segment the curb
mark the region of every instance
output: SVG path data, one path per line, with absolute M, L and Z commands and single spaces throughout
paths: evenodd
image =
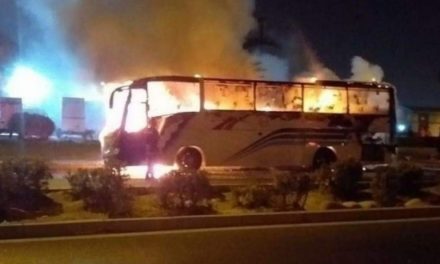
M 57 222 L 55 223 L 10 224 L 8 223 L 0 225 L 0 239 L 18 239 L 52 237 L 106 234 L 123 233 L 146 232 L 162 231 L 190 229 L 237 227 L 292 224 L 321 223 L 388 220 L 440 217 L 440 206 L 428 207 L 408 209 L 409 208 L 369 209 L 357 209 L 339 210 L 315 212 L 296 212 L 221 216 L 214 215 L 206 216 L 190 216 L 146 218 L 120 219 Z

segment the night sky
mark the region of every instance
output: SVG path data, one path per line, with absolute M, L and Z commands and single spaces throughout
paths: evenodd
M 398 94 L 402 104 L 412 106 L 423 106 L 440 107 L 440 34 L 440 2 L 428 0 L 422 1 L 408 0 L 271 0 L 256 0 L 256 15 L 264 17 L 269 23 L 281 30 L 290 30 L 294 28 L 302 32 L 308 43 L 325 66 L 331 69 L 342 78 L 347 78 L 351 75 L 350 71 L 352 58 L 357 55 L 362 57 L 374 64 L 380 65 L 385 73 L 384 81 L 392 83 L 398 88 Z M 14 29 L 12 5 L 10 0 L 0 0 L 0 20 L 2 35 Z
M 398 88 L 398 93 L 402 104 L 413 106 L 440 106 L 440 3 L 435 1 L 393 0 L 355 0 L 351 1 L 337 0 L 314 1 L 310 0 L 257 0 L 257 14 L 265 17 L 268 23 L 273 23 L 282 28 L 288 28 L 292 24 L 302 32 L 310 45 L 324 64 L 343 78 L 350 76 L 350 61 L 353 56 L 358 55 L 382 67 L 385 73 L 384 81 L 392 83 Z

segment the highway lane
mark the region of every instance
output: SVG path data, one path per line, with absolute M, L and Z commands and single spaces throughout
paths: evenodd
M 430 219 L 406 219 L 389 221 L 349 222 L 326 224 L 310 224 L 263 226 L 236 228 L 221 228 L 107 235 L 0 241 L 0 263 L 10 264 L 21 263 L 85 263 L 89 264 L 100 263 L 162 263 L 362 263 L 440 263 L 440 217 Z

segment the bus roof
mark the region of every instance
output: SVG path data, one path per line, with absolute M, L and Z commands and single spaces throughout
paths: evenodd
M 393 88 L 395 87 L 391 84 L 383 82 L 363 82 L 347 80 L 318 80 L 314 82 L 297 82 L 275 81 L 271 81 L 259 79 L 235 79 L 221 78 L 207 77 L 181 76 L 155 76 L 134 80 L 129 87 L 132 88 L 146 87 L 147 83 L 151 81 L 165 81 L 188 82 L 199 82 L 204 80 L 209 81 L 239 82 L 256 82 L 281 85 L 286 84 L 312 85 L 317 84 L 325 86 L 334 86 L 338 87 L 343 86 L 351 86 L 361 88 Z

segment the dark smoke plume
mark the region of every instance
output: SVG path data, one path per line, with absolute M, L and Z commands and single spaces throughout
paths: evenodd
M 95 80 L 118 81 L 153 75 L 173 74 L 186 75 L 200 74 L 204 76 L 214 76 L 244 78 L 251 78 L 255 76 L 255 71 L 251 56 L 242 49 L 242 42 L 247 33 L 254 25 L 254 20 L 252 16 L 254 5 L 252 1 L 222 0 L 209 1 L 205 0 L 193 0 L 189 1 L 175 0 L 149 0 L 145 1 L 135 0 L 75 0 L 60 10 L 60 15 L 66 23 L 70 44 L 75 53 L 81 54 L 81 60 L 85 70 L 81 74 Z

